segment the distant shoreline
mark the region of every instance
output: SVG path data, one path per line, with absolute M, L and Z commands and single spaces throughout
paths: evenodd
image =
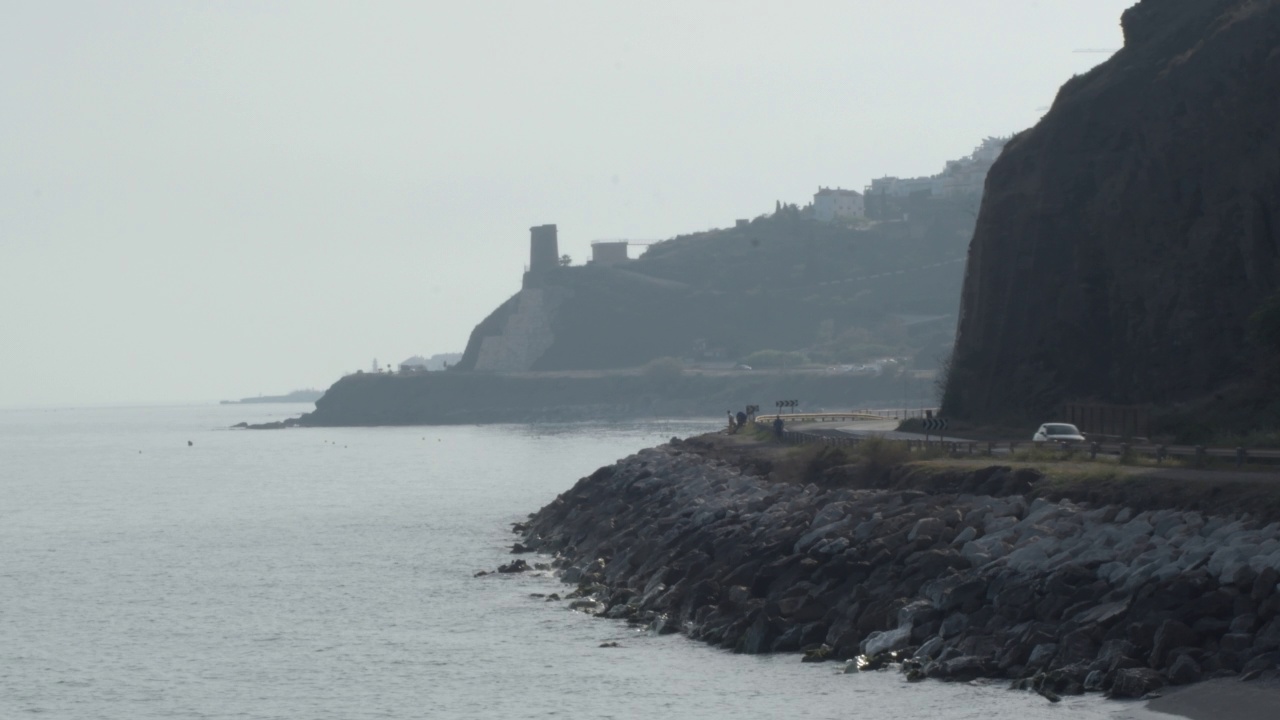
M 247 404 L 314 402 L 324 395 L 324 391 L 313 389 L 294 390 L 284 395 L 248 397 L 237 400 L 223 400 L 218 403 L 224 405 Z
M 774 408 L 777 401 L 795 399 L 800 403 L 797 409 L 844 408 L 903 402 L 904 382 L 894 377 L 862 377 L 818 371 L 747 371 L 711 374 L 696 372 L 660 375 L 637 372 L 606 372 L 598 374 L 531 373 L 515 374 L 452 372 L 350 375 L 339 380 L 317 401 L 315 411 L 281 421 L 245 427 L 272 429 L 287 427 L 430 425 L 618 420 L 645 418 L 723 418 L 726 410 L 738 411 L 753 403 L 764 410 Z

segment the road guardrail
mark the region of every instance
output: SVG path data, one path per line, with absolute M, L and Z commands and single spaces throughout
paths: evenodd
M 992 456 L 1028 448 L 1038 448 L 1051 451 L 1061 451 L 1065 454 L 1087 453 L 1092 460 L 1101 455 L 1153 457 L 1158 463 L 1170 458 L 1188 458 L 1197 466 L 1203 466 L 1209 458 L 1233 460 L 1238 468 L 1252 461 L 1280 461 L 1280 449 L 1228 447 L 1185 446 L 1148 443 L 1084 443 L 1066 444 L 1026 441 L 934 440 L 914 439 L 885 439 L 886 442 L 903 443 L 909 452 L 940 449 L 953 456 Z M 838 435 L 822 434 L 809 431 L 784 429 L 780 440 L 789 444 L 819 444 L 833 446 L 854 446 L 866 438 L 853 435 Z M 841 414 L 815 414 L 803 416 L 827 417 L 837 421 L 882 418 L 855 413 Z M 772 418 L 758 417 L 756 422 L 766 427 Z M 798 422 L 817 421 L 798 418 Z M 788 416 L 783 415 L 784 423 L 789 422 Z

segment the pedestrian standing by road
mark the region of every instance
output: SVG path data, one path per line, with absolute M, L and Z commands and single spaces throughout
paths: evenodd
M 726 414 L 728 418 L 728 432 L 731 434 L 735 433 L 737 428 L 736 429 L 735 419 L 731 410 L 726 410 Z
M 774 433 L 777 438 L 782 438 L 784 427 L 784 422 L 779 414 L 773 422 L 773 427 Z
M 736 417 L 737 424 L 740 429 L 745 427 L 747 422 L 747 414 L 743 411 L 738 411 Z

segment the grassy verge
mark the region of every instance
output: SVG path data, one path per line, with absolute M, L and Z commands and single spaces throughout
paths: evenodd
M 1280 478 L 1274 469 L 1249 472 L 1205 470 L 1168 460 L 1160 464 L 1147 457 L 1124 463 L 1112 456 L 1089 460 L 1087 452 L 1067 453 L 1030 447 L 1011 456 L 949 456 L 939 449 L 907 451 L 903 443 L 880 440 L 865 441 L 854 446 L 786 445 L 777 442 L 768 430 L 758 429 L 731 435 L 712 435 L 690 440 L 697 451 L 737 465 L 770 481 L 868 489 L 913 490 L 945 494 L 975 492 L 972 479 L 994 466 L 1005 467 L 1030 481 L 1004 491 L 1053 500 L 1068 499 L 1093 505 L 1127 506 L 1139 511 L 1167 508 L 1198 511 L 1209 514 L 1237 515 L 1247 513 L 1256 519 L 1280 520 Z

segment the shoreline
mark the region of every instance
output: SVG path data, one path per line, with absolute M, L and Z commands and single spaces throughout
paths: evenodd
M 1185 718 L 1193 720 L 1272 720 L 1280 715 L 1280 681 L 1275 680 L 1244 683 L 1235 678 L 1221 678 L 1170 690 L 1161 697 L 1147 701 L 1140 707 L 1123 709 L 1120 716 L 1125 720 L 1169 720 L 1173 718 Z
M 379 426 L 588 421 L 675 417 L 722 417 L 726 408 L 738 409 L 751 402 L 770 402 L 777 397 L 822 398 L 829 407 L 901 403 L 902 383 L 890 377 L 849 376 L 817 371 L 750 371 L 714 373 L 686 370 L 666 376 L 633 371 L 559 373 L 484 373 L 480 372 L 374 373 L 349 375 L 337 381 L 315 403 L 315 411 L 267 426 L 271 428 L 302 426 Z
M 818 449 L 809 455 L 758 441 L 753 452 L 711 434 L 642 451 L 596 471 L 514 529 L 523 537 L 512 551 L 550 554 L 562 580 L 578 588 L 566 596 L 576 609 L 744 653 L 803 652 L 805 661 L 853 661 L 845 670 L 900 663 L 909 680 L 999 678 L 1048 697 L 1096 691 L 1127 700 L 1168 692 L 1151 703 L 1150 711 L 1203 718 L 1201 696 L 1211 695 L 1221 676 L 1263 678 L 1246 686 L 1264 698 L 1250 704 L 1273 708 L 1280 648 L 1280 525 L 1168 508 L 1147 510 L 1040 496 L 1046 478 L 1035 470 L 993 466 L 914 479 L 909 468 L 870 452 L 849 457 Z

